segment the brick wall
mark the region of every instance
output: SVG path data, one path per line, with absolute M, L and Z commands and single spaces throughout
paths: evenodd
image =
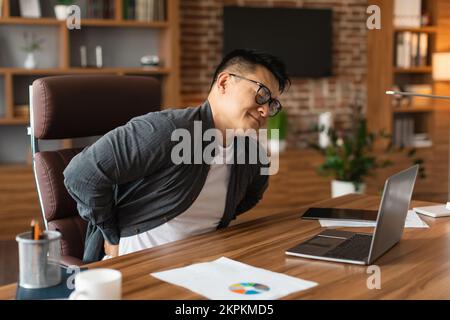
M 366 19 L 367 0 L 298 0 L 294 1 L 270 0 L 181 0 L 181 24 L 180 28 L 181 46 L 181 98 L 184 105 L 197 105 L 206 98 L 213 72 L 221 59 L 222 53 L 222 17 L 224 5 L 231 5 L 265 7 L 281 7 L 333 8 L 333 77 L 320 79 L 292 79 L 292 85 L 289 91 L 282 96 L 282 102 L 289 118 L 288 143 L 290 147 L 305 147 L 308 141 L 314 138 L 311 128 L 317 123 L 318 114 L 325 111 L 332 110 L 340 126 L 348 127 L 350 111 L 349 104 L 358 95 L 365 108 L 366 100 L 366 53 L 367 49 L 366 40 L 367 36 Z

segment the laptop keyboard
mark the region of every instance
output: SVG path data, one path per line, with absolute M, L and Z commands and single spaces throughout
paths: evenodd
M 325 254 L 326 257 L 330 257 L 340 259 L 364 261 L 368 258 L 372 237 L 371 235 L 355 234 L 350 238 L 343 242 L 339 245 Z

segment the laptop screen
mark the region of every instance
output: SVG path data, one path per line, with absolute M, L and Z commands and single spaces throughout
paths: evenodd
M 398 242 L 402 235 L 406 218 L 410 203 L 414 186 L 418 171 L 419 165 L 415 166 L 396 174 L 387 179 L 384 190 L 381 202 L 369 256 L 369 263 L 375 260 Z

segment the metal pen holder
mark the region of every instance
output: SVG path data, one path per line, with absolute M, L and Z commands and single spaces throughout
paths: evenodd
M 60 266 L 61 248 L 60 242 L 61 234 L 56 231 L 44 231 L 41 240 L 33 240 L 31 232 L 22 233 L 16 236 L 16 240 L 19 246 L 19 286 L 30 289 L 51 287 L 57 285 L 61 282 L 61 270 Z

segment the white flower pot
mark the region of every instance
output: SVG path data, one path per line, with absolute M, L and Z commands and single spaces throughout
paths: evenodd
M 277 154 L 284 151 L 286 148 L 286 142 L 285 140 L 271 139 L 268 142 L 268 147 L 270 151 L 271 154 Z
M 29 53 L 28 52 L 27 57 L 24 63 L 24 67 L 27 69 L 35 69 L 37 64 L 36 61 L 34 53 Z
M 333 198 L 342 196 L 348 194 L 355 193 L 359 193 L 361 194 L 365 192 L 366 187 L 364 183 L 359 184 L 357 189 L 356 187 L 355 189 L 355 185 L 353 182 L 334 180 L 331 182 L 331 186 L 332 196 Z
M 66 20 L 68 17 L 68 10 L 69 6 L 65 5 L 55 5 L 54 9 L 55 15 L 58 20 Z

